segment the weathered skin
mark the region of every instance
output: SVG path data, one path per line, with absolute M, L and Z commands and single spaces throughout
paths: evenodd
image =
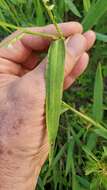
M 30 36 L 26 35 L 22 40 L 18 41 L 13 45 L 6 48 L 1 48 L 0 51 L 0 190 L 29 190 L 33 190 L 35 186 L 35 182 L 36 181 L 42 166 L 46 159 L 48 154 L 48 146 L 47 133 L 45 123 L 45 67 L 48 59 L 44 59 L 38 66 L 38 61 L 40 61 L 39 53 L 47 50 L 50 42 L 50 40 L 44 40 L 39 37 Z M 74 23 L 64 23 L 60 25 L 65 37 L 71 36 L 73 35 L 72 39 L 67 40 L 66 45 L 66 57 L 65 76 L 64 89 L 68 88 L 74 81 L 85 69 L 88 63 L 89 58 L 86 52 L 89 48 L 91 48 L 95 40 L 95 34 L 91 31 L 86 33 L 82 36 L 82 26 L 78 23 L 72 22 Z M 57 33 L 52 25 L 40 28 L 34 28 L 31 30 L 55 33 Z M 15 32 L 10 38 L 18 32 Z

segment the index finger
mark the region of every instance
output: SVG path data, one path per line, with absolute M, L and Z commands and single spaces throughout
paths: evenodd
M 32 51 L 42 51 L 46 50 L 49 46 L 49 45 L 52 40 L 53 39 L 46 38 L 45 40 L 44 38 L 40 36 L 36 36 L 25 34 L 22 39 L 18 40 L 15 44 L 12 44 L 11 48 L 0 48 L 0 57 L 5 59 L 9 59 L 11 61 L 15 61 L 13 62 L 19 63 L 26 62 L 26 61 L 30 55 L 31 55 Z M 76 22 L 65 22 L 67 23 L 63 23 L 59 24 L 59 28 L 60 27 L 62 31 L 64 36 L 67 37 L 72 35 L 76 33 L 82 33 L 82 25 Z M 55 26 L 51 24 L 43 27 L 31 27 L 26 29 L 30 29 L 28 30 L 35 32 L 40 32 L 47 33 L 55 35 L 58 35 Z M 7 39 L 7 41 L 11 39 L 17 35 L 18 35 L 19 31 L 16 31 L 6 39 L 5 38 L 5 42 Z
M 40 51 L 42 51 L 48 48 L 49 45 L 52 40 L 53 39 L 46 38 L 48 39 L 44 39 L 43 37 L 28 35 L 25 35 L 21 40 L 22 43 L 27 47 L 33 50 Z M 58 24 L 60 28 L 61 29 L 64 36 L 65 37 L 67 37 L 77 33 L 82 33 L 83 29 L 81 24 L 77 22 L 65 22 L 67 23 L 62 23 Z M 38 27 L 34 28 L 36 27 L 28 28 L 28 29 L 34 32 L 39 32 L 55 35 L 57 36 L 58 34 L 54 25 L 52 24 L 42 27 Z

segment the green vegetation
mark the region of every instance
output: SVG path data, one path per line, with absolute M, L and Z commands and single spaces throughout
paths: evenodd
M 48 136 L 50 147 L 50 152 L 49 159 L 50 157 L 50 162 L 52 161 L 52 157 L 54 149 L 56 137 L 57 137 L 59 122 L 61 108 L 63 91 L 64 73 L 65 52 L 65 47 L 63 38 L 58 40 L 54 41 L 50 47 L 49 52 L 49 62 L 47 67 L 46 78 L 46 87 L 47 91 L 46 96 L 46 121 L 48 129 Z M 60 71 L 60 76 L 59 74 Z
M 47 189 L 56 190 L 105 190 L 107 189 L 107 84 L 107 43 L 107 28 L 106 24 L 107 20 L 107 0 L 51 0 L 50 3 L 55 4 L 53 11 L 57 22 L 72 20 L 82 22 L 85 32 L 92 27 L 97 33 L 97 41 L 94 47 L 90 53 L 91 60 L 88 68 L 84 75 L 82 75 L 68 91 L 64 92 L 63 100 L 67 103 L 62 102 L 62 108 L 61 113 L 60 126 L 56 142 L 53 160 L 49 168 L 49 163 L 47 160 L 44 166 L 39 177 L 37 190 L 43 190 Z M 2 37 L 7 35 L 16 29 L 21 31 L 19 36 L 15 40 L 19 39 L 23 33 L 31 33 L 26 29 L 22 27 L 27 26 L 38 26 L 47 24 L 51 22 L 49 17 L 45 8 L 41 0 L 0 0 L 0 17 L 1 35 Z M 52 65 L 52 51 L 58 51 L 60 44 L 55 41 L 56 44 L 52 45 L 49 51 L 50 62 Z M 56 101 L 61 101 L 61 88 L 55 93 L 58 93 Z M 56 94 L 51 94 L 49 86 L 47 98 L 49 94 L 55 98 L 56 98 Z M 57 125 L 59 116 L 59 109 L 56 117 L 56 121 L 52 118 Z M 59 82 L 60 87 L 63 80 L 63 67 L 62 69 L 62 76 Z M 32 33 L 32 35 L 44 35 L 40 33 Z M 55 64 L 48 70 L 55 69 Z M 57 131 L 57 127 L 54 138 L 55 141 Z M 54 36 L 47 36 L 56 39 L 58 39 Z M 52 106 L 56 107 L 54 101 Z M 59 55 L 60 63 L 61 65 L 61 58 Z M 57 75 L 56 69 L 55 71 L 56 75 Z M 48 76 L 49 78 L 49 74 L 47 70 Z M 50 79 L 52 76 L 50 73 Z M 54 83 L 56 79 L 52 81 Z M 57 89 L 57 86 L 53 87 Z

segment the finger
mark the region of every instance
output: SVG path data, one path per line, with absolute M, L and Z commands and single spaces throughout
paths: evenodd
M 83 35 L 86 39 L 87 40 L 86 45 L 86 50 L 89 50 L 93 45 L 95 41 L 95 39 L 96 37 L 94 32 L 93 31 L 89 31 L 83 34 L 85 35 Z M 24 64 L 28 69 L 32 69 L 37 65 L 40 60 L 39 56 L 38 58 L 37 55 L 36 56 L 35 51 L 33 56 L 31 53 L 31 55 L 27 61 L 27 62 L 24 63 Z
M 87 41 L 86 41 L 85 49 L 87 49 L 87 50 L 92 46 L 95 41 L 95 33 L 93 31 L 89 31 L 85 33 L 83 37 L 80 34 L 80 39 L 77 39 L 77 43 L 74 38 L 71 38 L 72 39 L 71 42 L 69 37 L 69 39 L 66 43 L 67 49 L 69 52 L 69 54 L 67 51 L 66 61 L 67 59 L 66 63 L 67 62 L 65 69 L 65 75 L 69 73 L 72 69 L 74 65 L 72 64 L 76 62 L 77 61 L 73 61 L 72 49 L 75 50 L 74 45 L 77 46 L 78 49 L 75 51 L 79 51 L 81 52 L 77 54 L 81 54 L 84 49 L 84 47 L 83 48 L 75 44 L 79 44 L 79 43 L 84 46 L 85 43 L 85 42 L 83 43 L 80 41 L 83 40 L 81 41 L 85 40 L 81 38 L 84 38 L 85 37 Z M 2 63 L 0 68 L 1 68 L 0 72 L 2 73 L 5 72 L 9 73 L 10 72 L 12 74 L 16 75 L 20 75 L 22 72 L 21 67 L 16 64 L 14 64 L 14 66 L 11 65 L 9 60 L 5 60 L 1 58 L 2 62 L 1 60 Z M 33 69 L 38 63 L 40 60 L 40 58 L 35 54 L 37 53 L 33 52 L 32 53 L 29 57 L 26 62 L 22 63 L 22 65 L 29 69 Z M 69 51 L 69 44 L 72 44 L 73 46 Z M 75 39 L 77 35 L 78 37 L 79 35 L 78 33 L 76 36 L 75 34 Z M 23 74 L 27 73 L 24 70 Z M 8 63 L 9 65 L 6 64 Z M 10 65 L 10 69 L 9 67 Z M 2 65 L 3 64 L 5 65 Z
M 84 72 L 87 67 L 87 66 L 89 62 L 89 57 L 87 53 L 83 53 L 83 55 L 82 55 L 77 63 L 69 75 L 65 78 L 64 85 L 64 89 L 66 89 L 71 86 L 74 81 Z
M 66 51 L 65 68 L 65 77 L 69 75 L 74 66 L 79 58 L 84 52 L 86 49 L 86 40 L 84 36 L 80 34 L 75 34 L 74 36 L 67 41 L 66 46 Z M 44 78 L 45 70 L 45 66 L 47 62 L 47 59 L 44 59 L 37 68 L 36 68 L 30 72 L 28 73 L 23 77 L 24 81 L 26 81 L 27 85 L 28 83 L 32 84 L 31 83 L 37 84 L 37 79 L 39 76 L 40 80 Z M 41 76 L 38 75 L 40 74 Z M 41 71 L 41 75 L 40 73 Z M 39 82 L 38 83 L 39 85 Z
M 65 71 L 65 77 L 70 73 L 72 69 L 75 65 L 77 62 L 77 61 L 83 53 L 83 52 L 87 51 L 92 47 L 95 42 L 96 36 L 94 32 L 93 31 L 89 31 L 83 34 L 84 35 L 79 34 L 75 34 L 73 38 L 72 36 L 70 41 L 70 38 L 68 42 L 68 39 L 66 43 L 67 48 L 66 49 L 68 50 L 66 54 L 66 58 Z M 75 57 L 75 52 L 77 52 L 76 55 Z
M 83 34 L 85 35 L 82 35 L 86 38 L 86 42 L 85 49 L 88 50 L 92 47 L 95 41 L 95 39 L 96 37 L 94 32 L 93 31 L 89 31 Z M 40 59 L 35 53 L 35 51 L 33 56 L 31 53 L 31 56 L 29 58 L 24 64 L 28 69 L 32 69 L 33 68 L 37 65 L 40 60 Z M 70 67 L 67 66 L 65 69 L 65 73 L 69 73 L 66 71 L 66 68 L 67 68 L 69 71 L 71 66 L 71 68 L 71 70 L 73 65 L 71 63 L 71 59 L 74 57 L 70 55 L 70 57 L 68 60 L 69 54 L 68 52 L 67 57 L 67 58 L 68 62 L 67 60 L 68 64 L 66 65 L 70 65 Z M 81 43 L 81 40 L 79 43 L 84 46 L 85 41 L 84 43 Z M 80 53 L 80 54 L 82 53 L 80 49 L 80 46 L 76 46 L 79 47 Z M 67 38 L 66 44 L 68 43 L 68 39 Z M 70 49 L 70 54 L 72 54 L 71 50 Z M 84 48 L 85 47 L 81 48 L 83 50 Z M 75 46 L 76 44 L 74 40 Z M 72 41 L 71 43 L 73 43 Z
M 87 50 L 89 50 L 94 44 L 96 39 L 96 35 L 95 32 L 94 32 L 91 30 L 83 34 L 84 36 L 87 40 Z
M 75 34 L 75 35 L 67 40 L 66 45 L 66 51 L 65 66 L 65 75 L 64 73 L 65 78 L 69 75 L 75 65 L 82 54 L 86 51 L 87 47 L 87 41 L 85 37 L 83 35 L 79 34 Z
M 0 58 L 0 75 L 1 73 L 6 74 L 10 74 L 14 75 L 21 76 L 23 75 L 24 71 L 21 66 L 21 65 L 14 63 L 11 62 L 11 61 L 3 59 L 4 58 Z
M 17 41 L 16 43 L 11 45 L 10 47 L 6 48 L 0 48 L 0 57 L 7 59 L 8 59 L 17 63 L 21 63 L 26 61 L 33 50 L 39 51 L 43 51 L 47 49 L 51 40 L 52 39 L 45 39 L 42 37 L 29 35 L 25 35 L 22 39 Z M 59 26 L 61 29 L 65 37 L 67 37 L 73 34 L 78 33 L 82 33 L 82 25 L 76 22 L 69 22 L 65 23 L 59 24 Z M 57 35 L 57 33 L 55 27 L 52 25 L 47 25 L 49 26 L 41 27 L 37 27 L 27 28 L 30 30 L 36 32 L 51 33 L 49 34 Z M 5 38 L 5 42 L 8 41 L 17 35 L 18 35 L 19 31 L 16 31 L 6 39 Z
M 29 47 L 34 49 L 37 50 L 38 46 L 41 42 L 41 46 L 39 48 L 44 48 L 42 49 L 46 48 L 47 50 L 47 45 L 49 45 L 49 39 L 47 40 L 45 40 L 40 37 L 36 37 L 29 35 L 31 36 L 25 36 L 22 40 L 25 46 L 29 46 Z M 63 33 L 66 37 L 72 34 L 72 35 L 76 33 L 82 32 L 82 27 L 79 23 L 73 22 L 71 22 L 71 24 L 70 22 L 68 26 L 68 23 L 59 24 L 60 27 Z M 40 58 L 34 53 L 33 55 L 31 54 L 28 59 L 29 60 L 26 60 L 23 64 L 26 68 L 31 69 L 35 67 L 38 63 L 40 60 Z M 56 35 L 57 33 L 55 27 L 52 25 L 48 25 L 48 26 L 43 28 L 43 29 L 45 33 L 54 34 Z M 37 30 L 34 28 L 32 28 L 32 32 L 33 31 Z M 41 30 L 39 27 L 38 30 L 40 30 L 41 32 Z M 70 29 L 71 27 L 71 31 Z M 37 45 L 37 47 L 35 46 Z M 37 41 L 37 44 L 36 43 Z
M 43 51 L 47 49 L 51 41 L 51 39 L 45 39 L 42 37 L 29 35 L 25 35 L 22 39 L 23 40 L 21 40 L 24 45 L 29 48 L 37 51 Z M 64 36 L 67 37 L 72 35 L 76 33 L 82 33 L 83 29 L 81 24 L 77 22 L 65 22 L 67 23 L 63 23 L 59 24 L 59 26 Z M 34 32 L 41 32 L 49 34 L 58 35 L 55 27 L 52 23 L 51 25 L 50 25 L 43 27 L 33 28 L 33 27 L 31 28 L 27 28 Z
M 33 51 L 31 55 L 30 55 L 26 61 L 22 62 L 22 64 L 20 65 L 22 65 L 27 69 L 31 70 L 35 68 L 37 66 L 41 59 L 39 55 L 38 55 Z
M 65 78 L 69 75 L 74 67 L 81 56 L 87 49 L 87 40 L 83 35 L 79 34 L 75 34 L 73 37 L 69 38 L 66 42 L 66 51 L 65 68 Z M 30 72 L 25 75 L 22 80 L 26 83 L 30 85 L 32 82 L 32 86 L 36 86 L 34 85 L 37 84 L 37 78 L 40 78 L 40 82 L 41 80 L 43 83 L 43 78 L 45 81 L 45 66 L 47 62 L 47 59 L 46 59 L 44 60 L 43 60 L 39 66 Z M 40 87 L 39 80 L 38 82 L 38 83 Z
M 0 48 L 0 57 L 6 59 L 7 59 L 14 62 L 19 63 L 21 63 L 27 60 L 27 59 L 30 55 L 31 54 L 31 50 L 25 47 L 19 39 L 15 44 L 12 44 L 6 47 L 4 47 Z M 11 35 L 10 37 L 12 38 Z

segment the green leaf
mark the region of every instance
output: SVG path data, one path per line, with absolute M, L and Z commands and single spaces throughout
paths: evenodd
M 84 177 L 82 177 L 78 175 L 76 176 L 79 182 L 85 189 L 89 190 L 90 188 L 90 184 L 88 180 Z
M 95 147 L 97 142 L 97 137 L 96 133 L 92 132 L 88 135 L 87 140 L 87 144 L 88 148 L 92 151 Z
M 99 64 L 97 70 L 95 80 L 94 93 L 94 97 L 93 112 L 93 117 L 97 122 L 101 122 L 103 117 L 103 80 L 101 68 L 101 64 Z
M 62 114 L 70 109 L 65 105 L 67 104 L 62 103 L 61 106 L 61 114 Z
M 90 189 L 91 190 L 99 190 L 99 182 L 97 178 L 94 178 L 91 184 Z
M 65 1 L 64 0 L 58 1 L 60 0 L 55 0 L 55 6 L 53 10 L 54 15 L 56 19 L 57 23 L 63 22 L 63 19 L 66 7 L 65 6 Z
M 106 158 L 107 160 L 107 147 L 105 146 L 103 146 L 103 150 L 102 157 L 101 159 L 104 160 Z
M 96 33 L 96 39 L 103 42 L 107 42 L 107 35 L 99 33 Z
M 61 158 L 67 148 L 67 145 L 69 144 L 65 143 L 61 148 L 60 150 L 54 158 L 53 162 L 50 168 L 50 169 L 54 169 L 54 167 L 58 162 Z
M 84 10 L 86 12 L 88 12 L 91 6 L 91 4 L 90 0 L 83 0 Z
M 72 141 L 68 144 L 67 151 L 67 155 L 66 168 L 66 177 L 72 168 L 72 159 L 74 146 L 74 140 L 70 140 Z
M 45 23 L 45 18 L 43 12 L 44 14 L 44 10 L 40 1 L 41 0 L 37 0 L 33 1 L 36 13 L 36 25 L 41 26 L 39 25 L 44 25 Z
M 85 170 L 85 172 L 86 175 L 91 175 L 89 174 L 96 173 L 97 172 L 99 168 L 98 169 L 98 164 L 95 160 L 91 159 L 87 162 Z
M 79 17 L 81 17 L 81 15 L 76 6 L 72 1 L 73 0 L 65 0 L 65 4 L 69 9 L 70 10 L 73 12 L 71 13 L 75 13 L 73 14 Z
M 59 123 L 60 114 L 62 102 L 63 87 L 64 75 L 64 71 L 65 53 L 65 47 L 64 42 L 62 39 L 58 39 L 60 40 L 57 40 L 51 44 L 48 55 L 48 60 L 49 62 L 47 66 L 46 77 L 46 122 L 48 130 L 48 138 L 50 147 L 49 158 L 50 162 L 52 161 L 53 153 L 55 142 L 57 135 Z
M 94 92 L 94 97 L 93 112 L 93 117 L 97 122 L 101 122 L 103 117 L 103 80 L 101 68 L 101 66 L 99 63 L 96 73 L 95 81 Z M 93 150 L 95 148 L 97 139 L 97 134 L 96 134 L 92 132 L 93 133 L 89 134 L 87 142 L 87 146 L 91 149 L 89 150 Z M 94 132 L 97 132 L 95 129 Z M 99 129 L 102 130 L 104 129 Z
M 105 138 L 103 139 L 107 139 L 107 129 L 106 128 L 102 128 L 98 129 L 99 128 L 95 129 L 94 128 L 94 132 L 99 136 Z
M 91 6 L 91 7 L 88 13 L 85 18 L 84 18 L 82 23 L 84 28 L 84 31 L 86 31 L 93 27 L 99 20 L 104 14 L 107 10 L 107 0 L 99 0 L 94 4 L 96 5 Z
M 38 185 L 40 189 L 41 190 L 45 190 L 44 187 L 43 181 L 42 180 L 40 176 L 39 175 L 38 181 Z
M 16 5 L 21 4 L 25 4 L 26 2 L 26 0 L 10 0 L 10 2 Z
M 50 174 L 53 169 L 54 171 L 54 169 L 57 164 L 59 160 L 61 160 L 62 155 L 63 155 L 67 148 L 68 143 L 65 143 L 61 148 L 57 154 L 54 158 L 52 163 L 50 167 L 49 168 L 49 169 L 46 174 L 44 179 L 44 183 L 46 183 L 46 181 Z
M 96 162 L 98 162 L 97 158 L 96 157 L 90 150 L 87 146 L 88 145 L 83 145 L 82 148 L 86 154 L 88 156 Z
M 98 128 L 104 128 L 100 123 L 95 121 L 90 117 L 80 112 L 71 106 L 66 103 L 62 101 L 62 105 L 66 108 L 69 108 L 67 109 L 71 111 L 81 118 L 88 122 L 94 126 Z

